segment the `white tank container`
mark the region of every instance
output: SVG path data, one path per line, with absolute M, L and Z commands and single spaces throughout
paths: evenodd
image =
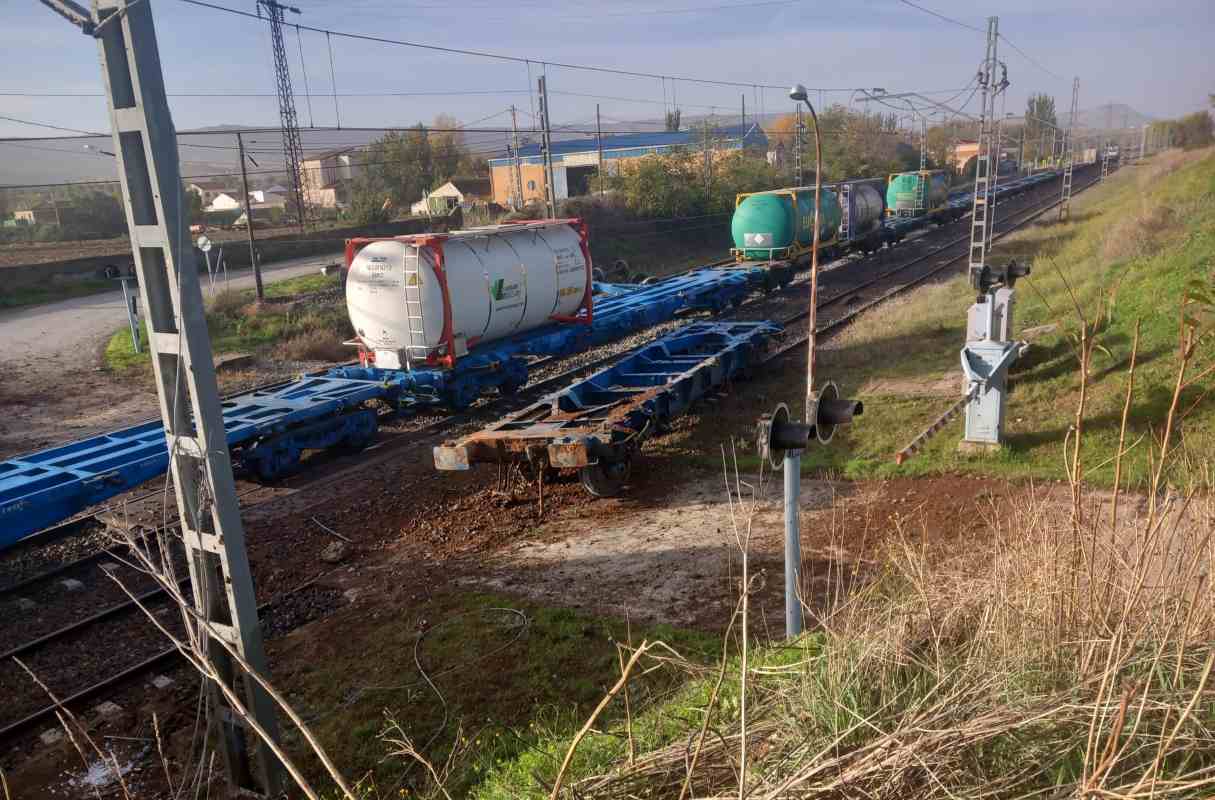
M 475 346 L 544 325 L 553 320 L 572 321 L 582 309 L 590 310 L 592 264 L 584 247 L 583 225 L 577 219 L 489 226 L 443 234 L 426 234 L 375 240 L 353 240 L 347 252 L 360 249 L 348 261 L 346 293 L 349 318 L 365 349 L 373 354 L 375 365 L 392 370 L 425 364 L 449 366 Z

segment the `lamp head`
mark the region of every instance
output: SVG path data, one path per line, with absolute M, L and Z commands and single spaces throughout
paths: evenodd
M 808 97 L 807 89 L 801 84 L 797 84 L 789 90 L 789 95 L 790 99 L 796 102 L 806 101 Z

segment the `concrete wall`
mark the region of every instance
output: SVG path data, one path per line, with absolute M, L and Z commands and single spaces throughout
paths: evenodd
M 300 257 L 330 254 L 337 260 L 341 260 L 345 238 L 401 235 L 447 229 L 447 219 L 411 219 L 368 226 L 326 230 L 301 236 L 289 235 L 257 239 L 256 245 L 261 254 L 262 264 Z M 0 267 L 0 294 L 14 290 L 44 284 L 103 278 L 106 267 L 113 265 L 124 271 L 133 264 L 130 251 L 125 253 L 27 265 Z M 244 239 L 224 242 L 224 260 L 230 270 L 250 267 L 248 246 Z M 205 261 L 200 251 L 193 251 L 200 270 L 205 270 Z M 210 251 L 213 259 L 218 255 L 220 242 Z

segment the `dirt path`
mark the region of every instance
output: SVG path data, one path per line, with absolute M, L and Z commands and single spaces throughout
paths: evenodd
M 585 525 L 572 527 L 563 520 L 552 520 L 498 553 L 488 567 L 462 580 L 465 584 L 524 597 L 543 604 L 591 610 L 598 614 L 718 631 L 732 614 L 741 574 L 740 542 L 749 538 L 757 606 L 768 627 L 778 631 L 783 624 L 783 508 L 780 484 L 769 481 L 758 498 L 744 484 L 742 503 L 735 496 L 732 509 L 720 475 L 706 475 L 670 487 L 669 494 L 632 507 L 619 507 Z M 908 535 L 940 543 L 968 528 L 966 508 L 1009 491 L 1003 482 L 956 478 L 856 483 L 803 479 L 801 492 L 803 576 L 808 603 L 821 607 L 832 593 L 856 578 L 891 539 L 903 518 L 916 520 Z
M 127 323 L 121 290 L 0 312 L 0 396 L 0 459 L 103 431 L 134 424 L 157 413 L 156 396 L 150 392 L 101 371 L 101 354 L 111 335 Z M 336 256 L 313 257 L 268 265 L 263 272 L 267 283 L 316 272 L 322 264 L 333 263 Z M 252 274 L 243 272 L 232 276 L 232 288 L 250 288 L 253 284 Z

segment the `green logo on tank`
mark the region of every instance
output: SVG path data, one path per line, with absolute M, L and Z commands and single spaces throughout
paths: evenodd
M 516 297 L 520 294 L 519 284 L 515 283 L 507 284 L 504 278 L 498 278 L 490 286 L 490 293 L 493 300 L 498 302 Z

